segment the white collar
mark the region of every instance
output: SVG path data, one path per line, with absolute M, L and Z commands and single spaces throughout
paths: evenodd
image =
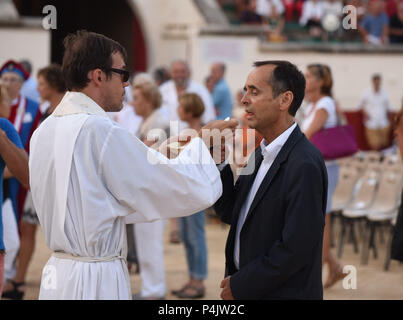
M 261 142 L 260 145 L 264 161 L 274 161 L 274 160 L 280 151 L 283 146 L 286 142 L 293 131 L 297 125 L 295 122 L 292 126 L 291 126 L 269 144 L 267 144 L 267 142 L 264 138 Z
M 86 114 L 97 115 L 107 117 L 106 112 L 92 99 L 85 94 L 81 92 L 74 92 L 68 91 L 64 96 L 59 104 L 53 113 L 54 116 L 63 116 L 75 114 Z

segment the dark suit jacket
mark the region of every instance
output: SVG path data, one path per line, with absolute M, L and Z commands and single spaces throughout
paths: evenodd
M 233 257 L 237 222 L 241 208 L 251 188 L 262 158 L 260 146 L 249 161 L 254 161 L 258 164 L 252 175 L 240 175 L 234 187 L 233 176 L 229 164 L 220 172 L 223 185 L 223 194 L 214 206 L 217 214 L 223 222 L 231 225 L 226 245 L 226 276 L 231 275 L 230 286 L 235 299 L 323 299 L 322 274 L 322 245 L 327 196 L 327 171 L 320 151 L 307 140 L 298 127 L 296 127 L 282 148 L 263 180 L 253 201 L 240 233 L 240 269 L 236 270 Z
M 403 262 L 403 192 L 402 195 L 402 199 L 401 206 L 400 206 L 397 219 L 392 240 L 391 255 L 391 259 L 397 260 Z

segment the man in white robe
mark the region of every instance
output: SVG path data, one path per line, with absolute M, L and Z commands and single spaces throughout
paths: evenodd
M 30 183 L 33 200 L 47 244 L 53 253 L 43 270 L 39 299 L 131 299 L 129 276 L 126 263 L 126 223 L 153 221 L 159 219 L 189 215 L 212 205 L 221 196 L 222 188 L 219 173 L 206 145 L 198 138 L 193 138 L 174 160 L 169 160 L 155 150 L 149 148 L 127 131 L 116 124 L 106 115 L 106 111 L 119 111 L 122 107 L 124 89 L 128 84 L 128 76 L 125 72 L 125 51 L 118 43 L 101 35 L 81 30 L 65 40 L 66 51 L 63 61 L 63 72 L 69 90 L 52 115 L 48 117 L 34 134 L 31 141 L 30 170 Z M 235 121 L 218 122 L 216 128 L 235 127 Z M 201 154 L 199 161 L 194 161 L 195 149 Z M 157 159 L 165 160 L 165 164 L 152 164 Z

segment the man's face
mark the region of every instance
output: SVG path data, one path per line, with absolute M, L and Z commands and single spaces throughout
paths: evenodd
M 222 67 L 218 64 L 213 64 L 211 68 L 211 76 L 214 83 L 215 81 L 215 83 L 220 80 L 223 76 L 223 74 Z
M 263 132 L 269 128 L 278 121 L 280 114 L 280 104 L 278 102 L 280 95 L 276 98 L 273 97 L 272 87 L 268 83 L 268 79 L 270 79 L 272 71 L 274 70 L 275 66 L 271 65 L 265 65 L 256 68 L 250 73 L 245 84 L 245 93 L 240 102 L 245 106 L 246 118 L 249 127 L 255 129 L 260 132 Z
M 380 78 L 376 78 L 374 79 L 373 80 L 373 86 L 375 90 L 375 91 L 379 91 L 381 85 L 381 81 Z
M 308 94 L 320 91 L 321 86 L 323 81 L 318 78 L 310 69 L 307 69 L 304 76 L 306 81 L 305 94 Z
M 6 89 L 11 100 L 12 100 L 18 97 L 20 93 L 20 91 L 24 81 L 23 80 L 19 75 L 13 72 L 6 72 L 2 74 L 1 79 L 2 84 L 3 82 L 3 87 Z
M 115 72 L 111 72 L 110 78 L 106 79 L 103 89 L 105 93 L 105 111 L 114 112 L 120 111 L 123 106 L 123 102 L 125 94 L 125 87 L 130 84 L 127 82 L 123 82 L 122 75 Z M 126 70 L 126 65 L 122 56 L 119 52 L 117 52 L 112 54 L 112 68 Z
M 172 65 L 171 70 L 171 77 L 174 82 L 175 82 L 176 86 L 182 88 L 186 88 L 188 84 L 189 77 L 190 75 L 186 65 L 181 62 L 177 62 Z
M 370 11 L 372 14 L 377 16 L 378 15 L 382 12 L 384 8 L 384 4 L 383 1 L 379 0 L 374 0 L 370 5 Z

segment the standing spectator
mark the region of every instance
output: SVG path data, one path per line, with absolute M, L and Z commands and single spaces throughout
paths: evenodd
M 192 80 L 191 79 L 191 71 L 187 63 L 182 60 L 176 60 L 171 63 L 170 70 L 171 79 L 160 86 L 160 93 L 161 91 L 163 101 L 161 111 L 171 121 L 179 120 L 177 109 L 178 109 L 178 97 L 184 93 L 193 93 L 198 94 L 201 98 L 205 107 L 205 109 L 202 115 L 202 123 L 206 123 L 216 118 L 213 100 L 209 92 L 206 87 Z M 180 239 L 178 227 L 176 223 L 174 218 L 170 223 L 170 243 L 179 243 Z M 170 134 L 174 136 L 179 134 L 180 129 L 187 126 L 186 122 L 181 121 L 178 128 L 172 127 Z
M 179 120 L 177 111 L 178 105 L 178 96 L 184 93 L 197 93 L 201 98 L 205 106 L 205 110 L 202 116 L 202 123 L 207 123 L 210 121 L 215 119 L 215 112 L 212 98 L 205 86 L 202 85 L 191 80 L 191 71 L 187 63 L 182 60 L 177 60 L 172 62 L 170 70 L 171 75 L 171 79 L 160 86 L 163 102 L 162 108 L 167 114 L 170 120 Z
M 8 60 L 0 69 L 0 77 L 3 84 L 11 101 L 10 113 L 8 119 L 14 126 L 19 134 L 24 149 L 29 153 L 29 145 L 32 134 L 36 130 L 41 118 L 41 114 L 38 103 L 27 98 L 21 94 L 21 89 L 24 81 L 29 78 L 29 75 L 21 65 L 13 60 Z M 27 191 L 27 186 L 23 185 L 6 170 L 4 177 L 4 182 L 5 196 L 3 200 L 3 223 L 8 226 L 4 235 L 4 239 L 7 250 L 7 254 L 5 257 L 5 279 L 10 280 L 15 277 L 17 269 L 16 270 L 15 259 L 19 250 L 20 242 L 18 232 L 18 222 L 24 208 Z
M 372 0 L 369 5 L 369 11 L 364 17 L 359 26 L 359 29 L 363 37 L 364 43 L 368 43 L 376 45 L 386 44 L 388 40 L 388 31 L 389 19 L 386 13 L 385 14 L 384 3 L 380 0 Z
M 388 111 L 392 111 L 392 107 L 388 95 L 381 87 L 381 75 L 375 74 L 372 78 L 372 87 L 365 90 L 361 97 L 359 104 L 359 108 L 363 111 L 365 131 L 367 141 L 371 149 L 376 150 L 380 150 L 388 146 L 390 131 L 390 126 L 388 116 Z
M 6 165 L 9 171 L 27 186 L 28 186 L 28 158 L 23 148 L 17 132 L 12 125 L 7 119 L 1 118 L 0 121 L 0 201 L 3 201 L 3 176 Z M 0 206 L 0 296 L 2 296 L 4 269 L 5 245 L 3 239 L 3 226 L 2 211 Z
M 189 216 L 178 218 L 179 226 L 182 240 L 185 246 L 187 264 L 188 266 L 189 280 L 181 289 L 172 291 L 172 293 L 180 298 L 188 299 L 201 298 L 205 296 L 205 287 L 203 282 L 207 277 L 207 247 L 205 235 L 205 212 L 202 211 Z M 179 97 L 179 103 L 178 114 L 181 120 L 187 122 L 190 128 L 198 131 L 202 128 L 201 121 L 201 116 L 204 111 L 204 105 L 202 100 L 197 94 L 191 93 L 185 93 Z
M 403 2 L 400 2 L 397 7 L 397 13 L 390 19 L 389 28 L 389 37 L 390 43 L 395 44 L 403 44 Z
M 17 258 L 17 273 L 13 280 L 8 283 L 4 289 L 3 297 L 10 299 L 22 300 L 24 293 L 24 288 L 26 275 L 32 255 L 35 249 L 36 231 L 39 221 L 34 207 L 32 201 L 30 191 L 28 191 L 19 227 L 20 233 L 20 249 Z M 51 64 L 50 66 L 40 69 L 38 73 L 38 89 L 42 101 L 47 101 L 49 106 L 42 116 L 42 122 L 53 112 L 64 96 L 66 89 L 61 70 L 61 66 L 57 64 Z
M 166 220 L 158 220 L 148 223 L 141 223 L 133 224 L 137 257 L 142 281 L 140 294 L 134 295 L 134 299 L 149 300 L 160 299 L 164 299 L 166 292 L 163 235 L 166 224 Z M 161 114 L 159 110 L 162 101 L 160 92 L 155 84 L 148 82 L 133 85 L 133 104 L 135 112 L 138 116 L 143 118 L 136 136 L 148 146 L 158 145 L 168 137 L 169 129 L 169 121 Z M 161 136 L 156 140 L 152 140 L 147 137 L 148 133 L 154 129 L 161 129 Z
M 6 166 L 11 173 L 18 178 L 20 182 L 27 186 L 28 186 L 28 158 L 24 150 L 17 132 L 10 122 L 6 119 L 0 117 L 0 203 L 3 203 L 3 175 Z M 2 296 L 5 256 L 5 246 L 3 237 L 4 231 L 3 227 L 2 208 L 0 205 L 0 297 Z M 10 107 L 5 91 L 6 91 L 4 87 L 0 86 L 0 110 L 7 109 Z
M 323 10 L 323 2 L 316 0 L 308 0 L 304 2 L 302 13 L 300 20 L 300 24 L 303 26 L 307 26 L 312 37 L 320 37 L 322 33 L 322 29 L 321 22 L 324 13 Z
M 13 60 L 8 60 L 0 69 L 0 74 L 1 80 L 7 91 L 12 104 L 11 106 L 9 119 L 16 129 L 20 136 L 22 144 L 27 152 L 29 153 L 29 144 L 32 133 L 36 130 L 42 116 L 38 104 L 21 94 L 21 90 L 24 80 L 28 79 L 29 75 L 21 65 Z M 9 180 L 9 192 L 13 207 L 14 212 L 17 218 L 21 216 L 27 190 L 20 187 L 19 183 L 14 179 Z
M 232 111 L 232 105 L 233 107 L 231 92 L 229 86 L 224 78 L 226 67 L 224 63 L 214 63 L 211 67 L 211 74 L 212 82 L 215 83 L 212 95 L 215 108 L 216 108 L 217 119 L 223 120 L 228 117 L 231 117 Z
M 20 63 L 21 65 L 27 72 L 30 75 L 28 79 L 24 81 L 24 83 L 21 89 L 21 94 L 30 99 L 38 103 L 40 102 L 40 95 L 37 88 L 37 82 L 34 76 L 32 76 L 32 66 L 29 60 L 21 60 Z
M 309 104 L 306 109 L 305 117 L 303 123 L 302 128 L 307 138 L 311 139 L 314 134 L 321 130 L 336 127 L 338 124 L 338 118 L 336 105 L 332 95 L 333 82 L 331 72 L 329 67 L 321 64 L 314 64 L 308 66 L 305 76 L 306 80 L 306 92 L 305 96 Z M 343 267 L 331 251 L 331 205 L 332 197 L 338 182 L 339 168 L 337 163 L 334 159 L 333 161 L 325 161 L 328 179 L 327 202 L 324 234 L 323 239 L 322 265 L 328 264 L 328 277 L 323 288 L 328 288 L 332 286 L 339 280 L 344 279 Z

